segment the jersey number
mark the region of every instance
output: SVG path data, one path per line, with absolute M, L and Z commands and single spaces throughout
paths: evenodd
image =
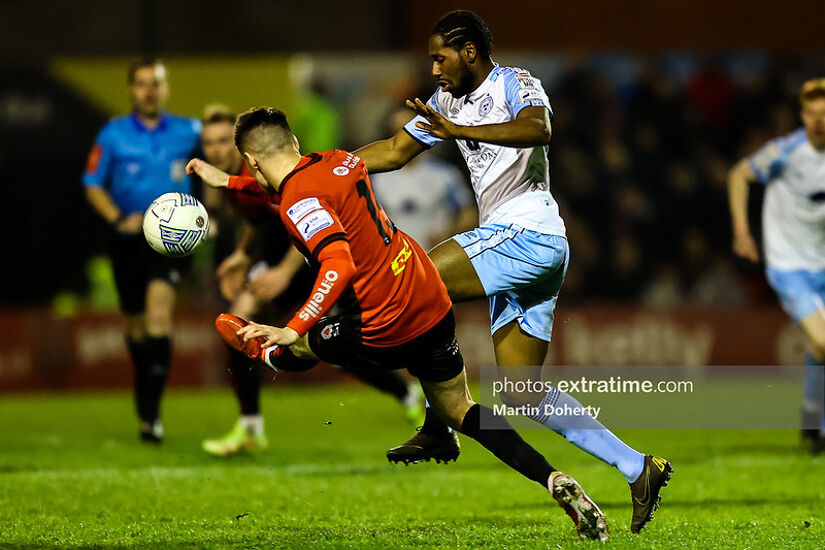
M 357 182 L 356 186 L 359 196 L 364 198 L 369 213 L 377 228 L 379 234 L 382 238 L 385 246 L 389 246 L 391 243 L 391 239 L 386 230 L 379 216 L 378 208 L 373 198 L 372 194 L 366 181 L 362 179 Z M 388 222 L 391 232 L 394 228 L 391 222 Z

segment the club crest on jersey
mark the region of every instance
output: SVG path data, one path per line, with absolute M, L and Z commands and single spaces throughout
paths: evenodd
M 329 340 L 338 336 L 340 331 L 340 323 L 334 323 L 326 326 L 321 330 L 320 335 L 323 340 Z
M 350 169 L 344 166 L 338 166 L 333 169 L 333 173 L 337 176 L 345 176 L 349 174 L 350 173 Z
M 492 110 L 493 106 L 493 98 L 490 96 L 486 96 L 482 101 L 479 106 L 478 113 L 479 117 L 483 117 L 487 115 Z

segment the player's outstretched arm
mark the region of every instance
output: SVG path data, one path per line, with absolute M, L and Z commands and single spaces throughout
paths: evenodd
M 736 255 L 752 262 L 759 262 L 758 248 L 751 232 L 748 217 L 748 207 L 749 183 L 758 181 L 747 159 L 741 159 L 730 171 L 728 177 L 728 194 L 733 233 L 733 241 L 732 245 L 733 251 Z
M 354 152 L 365 162 L 369 173 L 378 173 L 396 170 L 402 167 L 419 154 L 425 150 L 424 146 L 412 138 L 402 129 L 390 138 L 372 143 Z
M 200 159 L 191 159 L 186 167 L 186 173 L 189 175 L 195 174 L 206 184 L 212 187 L 220 188 L 229 186 L 229 181 L 230 175 L 223 171 Z
M 548 109 L 544 107 L 532 106 L 523 108 L 518 114 L 516 119 L 503 123 L 475 126 L 460 126 L 449 121 L 429 105 L 416 98 L 414 102 L 407 100 L 407 105 L 413 109 L 419 115 L 425 118 L 427 122 L 417 121 L 416 126 L 442 139 L 462 139 L 482 142 L 511 147 L 531 147 L 549 144 L 552 132 Z

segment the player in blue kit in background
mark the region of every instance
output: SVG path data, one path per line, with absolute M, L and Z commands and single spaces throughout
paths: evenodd
M 185 173 L 186 163 L 194 156 L 199 144 L 200 120 L 169 115 L 164 111 L 169 92 L 166 70 L 160 59 L 142 58 L 132 63 L 128 72 L 128 82 L 133 111 L 129 116 L 113 118 L 101 130 L 89 155 L 83 179 L 87 199 L 93 208 L 114 230 L 110 255 L 121 305 L 126 321 L 126 342 L 135 370 L 135 394 L 141 440 L 158 444 L 162 440 L 163 428 L 160 419 L 160 401 L 170 365 L 172 312 L 177 285 L 187 264 L 186 260 L 167 258 L 151 250 L 142 235 L 142 214 L 156 197 L 167 192 L 192 193 L 191 179 Z
M 396 170 L 439 141 L 454 139 L 467 163 L 479 208 L 480 226 L 442 242 L 429 253 L 454 303 L 489 297 L 492 335 L 500 374 L 513 381 L 539 380 L 551 337 L 556 301 L 567 270 L 569 251 L 559 207 L 549 189 L 548 147 L 551 135 L 551 104 L 540 82 L 526 70 L 500 66 L 491 59 L 492 37 L 485 23 L 472 12 L 460 10 L 446 14 L 434 26 L 429 37 L 429 53 L 438 89 L 426 104 L 417 99 L 407 104 L 419 115 L 391 138 L 368 145 L 357 152 L 372 173 Z M 619 470 L 630 485 L 632 506 L 631 532 L 639 532 L 650 519 L 658 506 L 660 489 L 668 482 L 672 468 L 666 460 L 631 449 L 593 417 L 576 418 L 539 412 L 528 417 L 562 435 L 566 440 Z M 430 413 L 423 427 L 411 440 L 388 451 L 388 459 L 393 462 L 456 458 L 460 452 L 456 435 Z M 505 403 L 540 412 L 557 407 L 580 411 L 582 406 L 575 398 L 553 386 L 544 394 L 502 394 Z
M 825 360 L 825 77 L 805 82 L 800 93 L 802 128 L 770 141 L 751 156 L 739 161 L 730 172 L 728 183 L 733 232 L 733 250 L 736 255 L 754 262 L 759 261 L 759 252 L 751 232 L 748 217 L 748 183 L 759 182 L 766 186 L 762 214 L 766 277 L 771 287 L 775 290 L 786 313 L 801 326 L 807 337 L 809 351 L 805 359 L 806 367 L 803 408 L 803 436 L 810 441 L 811 454 L 821 454 L 825 449 L 825 378 L 823 371 Z

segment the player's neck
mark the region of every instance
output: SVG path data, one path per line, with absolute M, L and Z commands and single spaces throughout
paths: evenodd
M 272 176 L 273 186 L 276 191 L 280 192 L 284 179 L 297 167 L 301 160 L 302 156 L 297 152 L 290 152 L 271 159 L 268 163 L 266 172 Z
M 486 80 L 491 71 L 493 70 L 494 66 L 492 59 L 479 61 L 478 64 L 473 69 L 473 82 L 471 91 L 468 93 L 471 93 L 478 89 Z

